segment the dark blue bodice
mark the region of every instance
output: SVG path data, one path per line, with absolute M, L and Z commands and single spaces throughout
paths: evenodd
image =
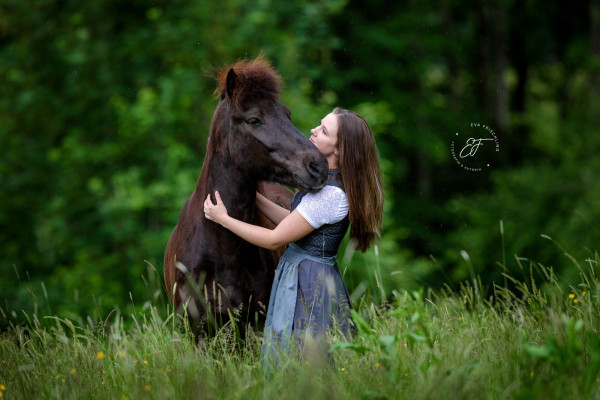
M 344 237 L 349 226 L 349 218 L 347 214 L 341 221 L 331 224 L 327 224 L 323 225 L 306 236 L 294 243 L 299 246 L 312 256 L 321 257 L 329 257 L 336 256 L 341 242 Z M 334 169 L 329 171 L 329 179 L 327 185 L 332 185 L 344 190 L 343 185 L 336 179 L 339 175 L 339 169 Z M 291 211 L 295 209 L 307 192 L 299 191 L 295 195 L 292 202 Z

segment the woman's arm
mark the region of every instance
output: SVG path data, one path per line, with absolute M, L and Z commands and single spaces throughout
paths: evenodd
M 272 230 L 243 222 L 229 216 L 217 190 L 215 196 L 217 204 L 213 204 L 209 194 L 206 199 L 204 205 L 204 210 L 206 218 L 220 224 L 237 235 L 249 242 L 258 246 L 272 250 L 295 241 L 305 236 L 315 229 L 297 211 L 291 212 Z
M 256 205 L 259 211 L 263 214 L 277 226 L 286 216 L 290 215 L 290 211 L 276 204 L 261 194 L 257 192 L 256 195 Z

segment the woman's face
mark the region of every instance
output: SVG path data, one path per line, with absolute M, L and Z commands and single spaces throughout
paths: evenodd
M 338 148 L 338 137 L 339 123 L 337 115 L 330 113 L 322 119 L 320 125 L 312 129 L 311 130 L 311 135 L 310 140 L 327 159 L 331 169 L 332 165 L 332 161 L 334 161 L 334 166 L 337 166 L 337 158 L 339 153 Z

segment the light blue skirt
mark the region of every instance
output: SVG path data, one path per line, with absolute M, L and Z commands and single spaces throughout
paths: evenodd
M 263 366 L 268 367 L 268 364 L 277 364 L 277 353 L 289 350 L 293 338 L 297 346 L 307 334 L 314 338 L 323 338 L 326 331 L 333 328 L 349 337 L 355 330 L 349 311 L 351 307 L 349 295 L 336 263 L 336 257 L 317 257 L 310 255 L 300 247 L 292 243 L 288 247 L 279 262 L 273 283 L 268 307 L 262 352 Z

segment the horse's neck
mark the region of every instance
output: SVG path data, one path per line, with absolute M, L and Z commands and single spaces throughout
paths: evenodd
M 246 175 L 234 166 L 232 162 L 225 157 L 218 155 L 214 155 L 204 167 L 196 189 L 205 201 L 207 194 L 211 193 L 211 199 L 215 200 L 215 191 L 219 191 L 220 196 L 227 208 L 230 216 L 248 222 L 255 215 L 255 203 L 257 186 L 257 182 Z

